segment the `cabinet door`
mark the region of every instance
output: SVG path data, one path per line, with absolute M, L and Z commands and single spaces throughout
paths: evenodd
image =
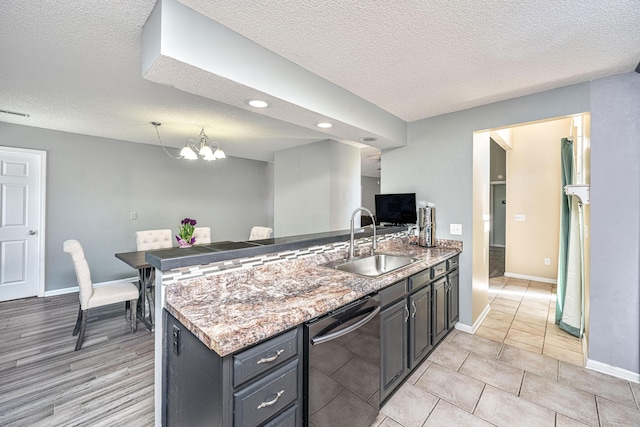
M 225 425 L 224 418 L 230 416 L 230 412 L 223 414 L 224 377 L 222 370 L 222 359 L 214 352 L 208 348 L 194 335 L 176 319 L 165 310 L 163 310 L 164 335 L 163 339 L 165 371 L 163 378 L 163 418 L 162 425 L 168 426 L 177 425 L 199 426 L 197 425 L 220 426 Z
M 456 269 L 448 275 L 448 291 L 447 295 L 448 311 L 448 329 L 451 329 L 459 319 L 459 277 L 458 270 Z
M 447 315 L 446 310 L 447 306 L 446 299 L 447 278 L 443 277 L 432 284 L 433 288 L 433 345 L 437 344 L 446 334 L 447 330 Z
M 407 342 L 408 333 L 407 322 L 409 316 L 409 312 L 406 303 L 406 298 L 396 303 L 381 311 L 380 317 L 381 331 L 380 336 L 381 350 L 380 367 L 381 371 L 380 378 L 380 403 L 384 400 L 404 378 L 408 372 L 407 365 L 407 353 L 408 349 Z
M 432 320 L 431 303 L 431 287 L 430 285 L 409 296 L 409 305 L 410 313 L 409 332 L 410 336 L 409 341 L 410 348 L 409 357 L 410 359 L 409 368 L 412 369 L 425 357 L 432 348 L 432 333 L 431 326 Z

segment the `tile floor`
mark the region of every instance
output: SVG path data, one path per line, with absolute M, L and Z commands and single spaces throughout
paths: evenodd
M 582 342 L 557 328 L 554 323 L 555 309 L 554 285 L 524 280 L 499 277 L 490 279 L 490 311 L 475 335 L 453 330 L 383 407 L 371 427 L 468 426 L 640 426 L 640 385 L 583 368 Z

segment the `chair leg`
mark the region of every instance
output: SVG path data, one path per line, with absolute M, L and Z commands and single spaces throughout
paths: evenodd
M 153 286 L 148 288 L 147 289 L 147 297 L 149 309 L 149 323 L 153 325 L 153 316 L 155 316 L 154 308 L 155 306 L 154 302 L 155 296 L 155 287 Z
M 81 314 L 80 327 L 78 339 L 75 349 L 75 351 L 78 351 L 82 346 L 83 341 L 86 328 L 87 319 L 88 315 L 88 310 L 81 310 Z
M 131 302 L 129 314 L 131 325 L 132 333 L 137 331 L 137 326 L 137 304 L 138 300 L 131 300 Z M 126 303 L 129 304 L 129 302 Z
M 79 309 L 76 323 L 75 324 L 72 336 L 76 336 L 78 333 L 80 329 L 81 320 L 82 316 L 82 310 L 80 306 Z

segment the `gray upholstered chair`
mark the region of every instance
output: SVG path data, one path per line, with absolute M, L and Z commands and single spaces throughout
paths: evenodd
M 173 246 L 173 237 L 171 229 L 160 229 L 158 230 L 153 230 L 137 231 L 135 234 L 137 251 L 145 251 L 157 249 L 170 248 Z
M 73 332 L 73 336 L 79 335 L 76 345 L 75 350 L 79 350 L 82 346 L 86 328 L 88 313 L 90 309 L 121 302 L 125 302 L 125 317 L 128 310 L 130 319 L 132 332 L 135 332 L 137 328 L 136 313 L 139 290 L 133 283 L 122 281 L 94 288 L 92 283 L 90 270 L 81 245 L 77 240 L 66 240 L 63 245 L 64 252 L 71 254 L 79 288 L 79 298 L 80 304 L 78 316 Z
M 198 245 L 199 244 L 207 244 L 211 243 L 211 232 L 210 227 L 196 227 L 195 226 L 193 235 L 196 239 L 194 244 Z
M 258 226 L 254 226 L 251 230 L 249 240 L 258 240 L 267 239 L 271 237 L 273 232 L 273 228 Z

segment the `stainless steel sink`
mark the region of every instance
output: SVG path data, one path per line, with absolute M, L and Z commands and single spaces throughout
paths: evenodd
M 361 257 L 350 259 L 345 259 L 324 264 L 324 266 L 355 274 L 371 277 L 376 277 L 398 269 L 408 265 L 416 261 L 415 259 L 404 256 L 383 254 L 376 254 L 374 255 Z

